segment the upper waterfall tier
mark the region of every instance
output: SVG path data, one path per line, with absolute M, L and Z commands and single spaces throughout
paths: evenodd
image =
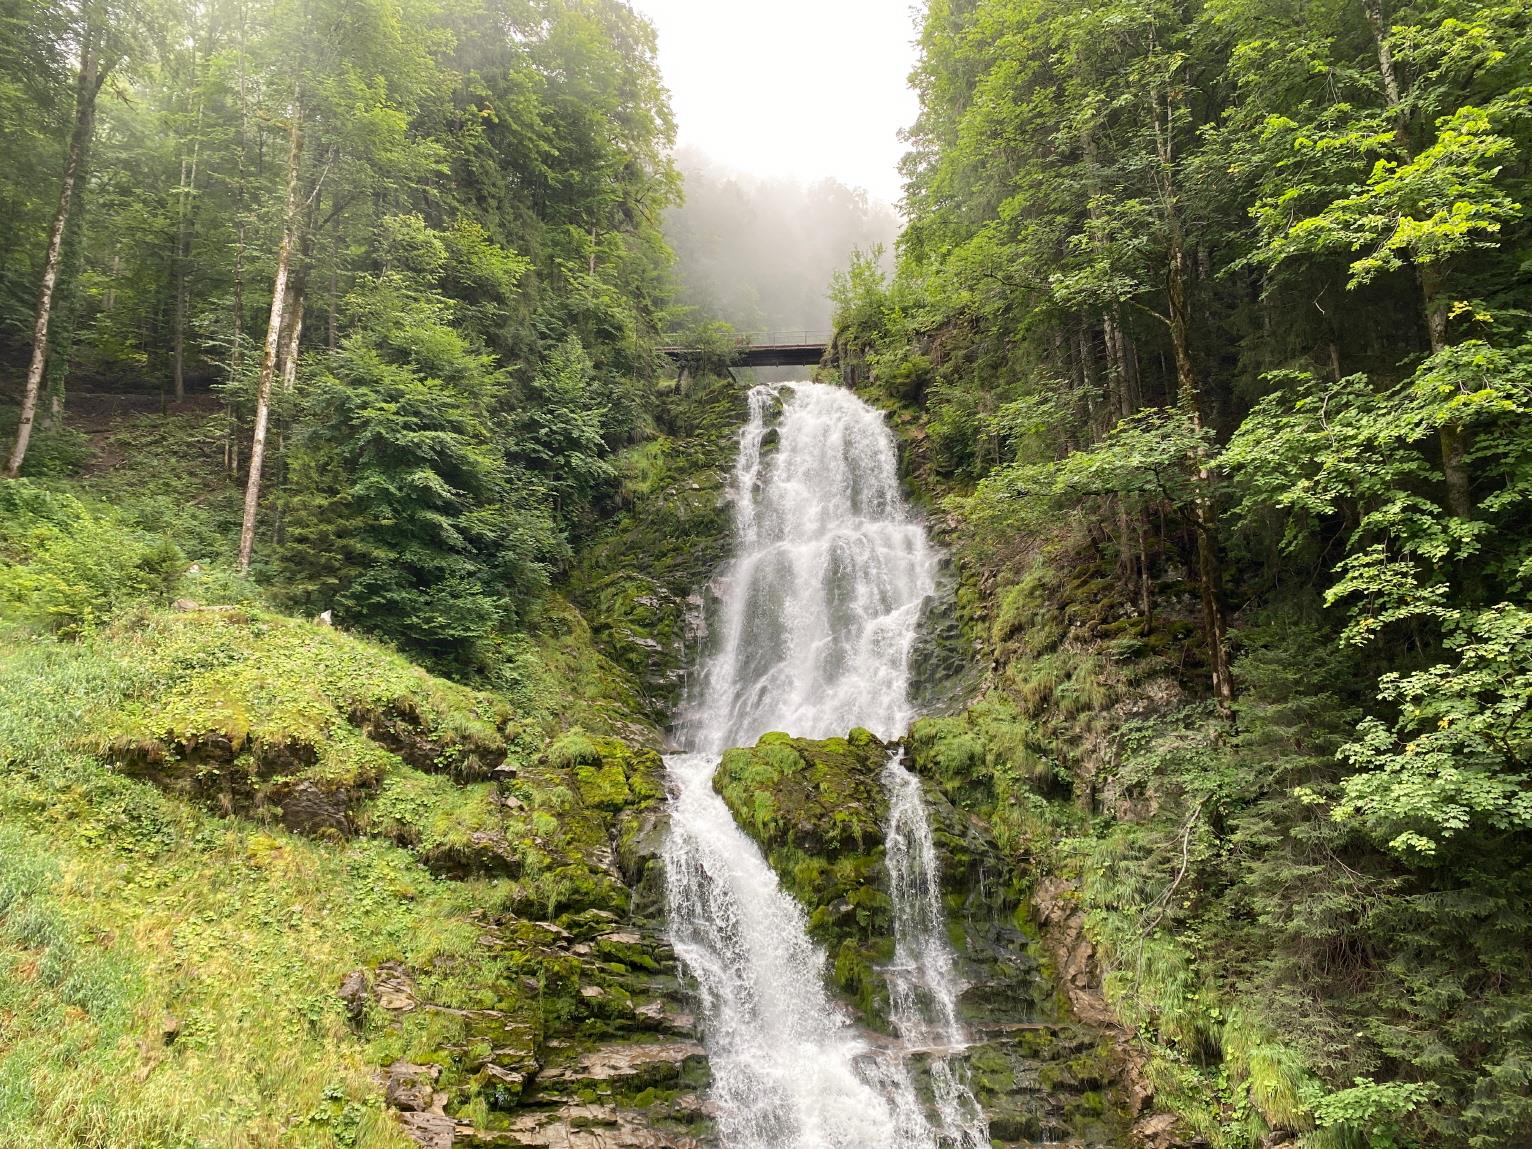
M 895 440 L 878 412 L 842 388 L 808 382 L 752 388 L 734 479 L 736 554 L 721 575 L 716 645 L 679 723 L 678 740 L 687 749 L 717 753 L 776 729 L 814 738 L 835 735 L 859 725 L 887 737 L 900 734 L 911 718 L 908 663 L 924 604 L 935 588 L 936 557 L 899 491 Z

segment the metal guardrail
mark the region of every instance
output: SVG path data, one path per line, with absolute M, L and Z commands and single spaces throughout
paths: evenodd
M 763 349 L 828 345 L 832 335 L 830 331 L 796 330 L 788 331 L 737 332 L 734 342 L 737 348 L 748 348 Z M 662 346 L 661 350 L 680 350 L 688 347 L 678 335 L 670 337 L 673 342 Z
M 736 342 L 742 346 L 755 347 L 771 347 L 825 345 L 829 343 L 832 332 L 825 331 L 797 330 L 791 331 L 742 332 L 737 336 Z

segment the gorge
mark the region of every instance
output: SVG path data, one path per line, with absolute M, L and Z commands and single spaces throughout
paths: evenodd
M 849 0 L 0 0 L 0 1036 L 0 1147 L 22 1149 L 1527 1149 L 1532 1123 L 1532 5 L 1501 0 Z

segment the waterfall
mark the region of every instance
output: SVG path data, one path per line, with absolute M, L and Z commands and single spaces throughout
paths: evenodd
M 733 481 L 736 527 L 735 555 L 721 575 L 720 642 L 703 666 L 694 705 L 683 710 L 678 737 L 685 749 L 716 754 L 729 747 L 752 744 L 764 733 L 780 730 L 811 738 L 843 735 L 854 725 L 891 738 L 901 735 L 912 717 L 908 694 L 908 662 L 923 605 L 935 589 L 936 557 L 921 526 L 908 511 L 899 488 L 896 443 L 881 414 L 841 387 L 799 383 L 752 388 Z
M 936 557 L 899 491 L 894 438 L 878 412 L 838 386 L 798 383 L 753 388 L 733 479 L 736 539 L 733 558 L 718 575 L 719 606 L 713 649 L 698 668 L 698 681 L 676 724 L 679 752 L 666 757 L 673 794 L 665 857 L 670 938 L 685 969 L 696 981 L 722 1142 L 729 1149 L 967 1149 L 951 1132 L 936 1071 L 932 1082 L 941 1129 L 928 1120 L 904 1049 L 876 1047 L 858 1033 L 824 990 L 826 957 L 808 938 L 805 915 L 711 787 L 720 753 L 775 729 L 811 738 L 838 735 L 857 725 L 889 738 L 901 734 L 911 719 L 907 667 L 923 604 L 934 591 Z M 954 1011 L 939 1039 L 949 1045 L 961 1040 Z M 927 879 L 897 879 L 915 890 Z M 952 1130 L 975 1127 L 954 1117 Z
M 986 1149 L 990 1145 L 988 1124 L 955 1059 L 968 1043 L 957 1010 L 954 956 L 946 935 L 937 856 L 919 780 L 904 766 L 902 752 L 890 756 L 882 779 L 890 801 L 885 842 L 885 863 L 895 915 L 895 958 L 890 970 L 890 1020 L 908 1049 L 924 1049 L 928 1055 L 934 1101 L 942 1143 L 961 1149 Z

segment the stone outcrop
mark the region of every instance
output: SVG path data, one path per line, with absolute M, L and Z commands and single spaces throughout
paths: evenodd
M 481 861 L 473 872 L 490 876 L 500 910 L 479 915 L 479 945 L 494 976 L 469 987 L 476 1003 L 465 1007 L 462 987 L 442 998 L 442 971 L 390 962 L 348 974 L 337 990 L 349 1016 L 363 1028 L 432 1035 L 430 1043 L 378 1070 L 379 1086 L 400 1127 L 424 1147 L 541 1146 L 575 1149 L 698 1149 L 711 1143 L 712 1119 L 703 1100 L 709 1075 L 671 950 L 663 935 L 658 851 L 662 842 L 663 764 L 658 754 L 611 740 L 570 735 L 500 784 L 503 827 L 472 845 L 492 853 L 513 842 L 524 864 L 512 879 Z M 557 819 L 538 817 L 553 804 Z

